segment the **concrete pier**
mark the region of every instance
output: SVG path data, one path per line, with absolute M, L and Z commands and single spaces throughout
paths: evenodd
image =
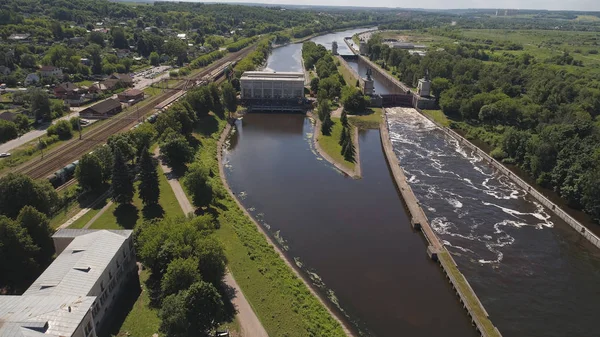
M 468 282 L 461 272 L 459 271 L 455 262 L 451 255 L 434 232 L 429 222 L 407 180 L 403 170 L 396 155 L 395 155 L 389 135 L 387 120 L 387 116 L 384 112 L 384 120 L 380 125 L 380 133 L 382 144 L 386 158 L 397 188 L 400 192 L 406 206 L 412 217 L 411 221 L 412 225 L 415 230 L 420 229 L 428 243 L 426 251 L 428 255 L 433 261 L 437 261 L 445 274 L 450 284 L 455 291 L 461 304 L 466 311 L 477 331 L 484 337 L 502 337 L 497 328 L 493 325 L 486 311 Z

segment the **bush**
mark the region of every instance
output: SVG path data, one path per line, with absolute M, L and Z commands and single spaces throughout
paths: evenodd
M 48 135 L 52 136 L 56 135 L 59 139 L 63 140 L 70 139 L 72 136 L 73 129 L 70 122 L 66 120 L 61 120 L 49 127 L 47 130 Z
M 15 138 L 18 136 L 18 129 L 15 123 L 9 121 L 1 120 L 0 121 L 0 142 L 2 143 Z
M 496 148 L 490 152 L 490 156 L 497 160 L 499 160 L 501 161 L 507 157 L 507 154 L 499 147 Z

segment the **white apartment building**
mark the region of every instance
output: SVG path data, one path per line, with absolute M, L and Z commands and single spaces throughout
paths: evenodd
M 64 229 L 57 232 L 53 237 L 58 256 L 54 261 L 30 287 L 20 296 L 0 296 L 0 337 L 16 336 L 31 337 L 69 337 L 96 337 L 99 330 L 108 317 L 110 311 L 129 277 L 135 275 L 137 270 L 131 230 L 90 230 Z

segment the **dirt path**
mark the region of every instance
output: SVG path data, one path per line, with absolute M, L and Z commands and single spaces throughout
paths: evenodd
M 329 313 L 341 326 L 347 337 L 354 337 L 353 333 L 350 330 L 344 323 L 337 314 L 333 312 L 323 299 L 316 291 L 311 282 L 301 275 L 294 263 L 290 262 L 277 245 L 275 244 L 264 230 L 248 212 L 231 189 L 226 179 L 222 161 L 222 147 L 224 142 L 229 134 L 232 126 L 228 124 L 222 133 L 217 146 L 217 154 L 220 178 L 223 184 L 230 195 L 237 205 L 250 220 L 254 223 L 256 227 L 264 236 L 267 241 L 273 248 L 278 255 L 300 280 L 302 280 L 310 292 L 325 308 Z M 253 337 L 259 335 L 252 335 L 246 337 Z
M 241 329 L 241 336 L 246 337 L 268 337 L 268 335 L 249 303 L 246 299 L 241 289 L 230 272 L 227 272 L 224 279 L 225 284 L 226 284 L 235 290 L 235 297 L 231 300 L 238 312 L 237 317 L 239 321 Z M 195 209 L 185 194 L 179 181 L 172 173 L 170 168 L 164 164 L 162 160 L 159 160 L 160 165 L 162 170 L 166 176 L 170 185 L 171 186 L 180 206 L 185 214 L 193 213 Z M 159 154 L 159 148 L 157 147 L 154 153 L 157 157 Z

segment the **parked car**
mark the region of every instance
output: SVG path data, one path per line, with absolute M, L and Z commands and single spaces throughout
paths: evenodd
M 11 155 L 11 153 L 0 153 L 0 158 L 10 157 Z

